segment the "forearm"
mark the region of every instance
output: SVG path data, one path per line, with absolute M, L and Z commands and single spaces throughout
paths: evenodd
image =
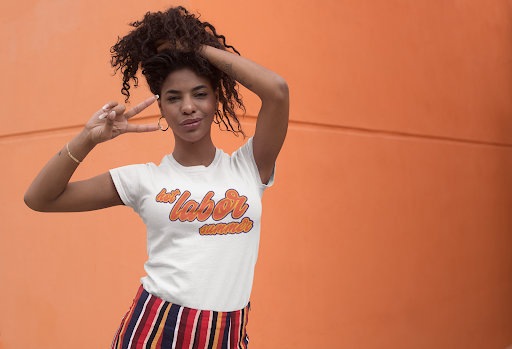
M 127 123 L 129 119 L 156 101 L 156 96 L 152 96 L 125 112 L 125 105 L 118 105 L 116 101 L 109 102 L 92 116 L 80 133 L 68 143 L 71 157 L 68 153 L 68 148 L 65 144 L 60 152 L 50 160 L 37 176 L 28 189 L 25 195 L 25 203 L 31 208 L 38 211 L 48 211 L 59 212 L 93 210 L 123 204 L 115 188 L 109 173 L 107 172 L 80 182 L 68 183 L 79 164 L 73 157 L 79 161 L 83 160 L 96 144 L 110 140 L 124 133 L 131 132 L 137 133 L 154 131 L 158 130 L 158 125 L 135 125 Z
M 67 148 L 65 144 L 62 149 L 49 161 L 33 181 L 26 193 L 24 199 L 27 205 L 34 210 L 44 210 L 45 205 L 52 202 L 62 194 L 68 185 L 69 181 L 79 164 L 69 156 Z M 82 161 L 96 144 L 92 142 L 87 135 L 87 131 L 85 129 L 68 143 L 69 151 L 75 159 Z
M 287 98 L 287 86 L 285 80 L 277 74 L 248 59 L 229 52 L 205 45 L 203 45 L 200 54 L 216 67 L 232 77 L 241 84 L 258 95 L 262 101 Z

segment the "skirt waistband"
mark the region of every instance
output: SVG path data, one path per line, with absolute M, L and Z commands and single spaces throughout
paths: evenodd
M 168 302 L 148 293 L 141 285 L 130 309 L 123 319 L 118 329 L 112 344 L 112 349 L 125 349 L 140 348 L 163 349 L 246 349 L 248 344 L 248 336 L 246 332 L 250 303 L 243 309 L 231 312 L 222 312 L 199 310 L 185 307 Z

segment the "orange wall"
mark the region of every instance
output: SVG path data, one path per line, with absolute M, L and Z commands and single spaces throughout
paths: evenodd
M 30 211 L 23 203 L 23 193 L 44 164 L 80 131 L 89 116 L 110 99 L 122 100 L 119 75 L 112 78 L 108 50 L 129 28 L 125 25 L 146 13 L 179 4 L 201 12 L 202 18 L 213 23 L 243 55 L 283 75 L 291 90 L 291 119 L 288 137 L 277 164 L 276 185 L 265 193 L 262 237 L 252 297 L 250 328 L 251 348 L 336 348 L 359 349 L 503 348 L 512 343 L 512 116 L 512 4 L 511 0 L 387 0 L 375 1 L 335 0 L 304 1 L 278 0 L 103 1 L 26 0 L 0 3 L 0 106 L 0 159 L 2 166 L 0 186 L 0 349 L 107 348 L 136 291 L 146 258 L 144 225 L 130 208 L 120 207 L 90 213 L 46 214 Z M 138 135 L 127 135 L 97 147 L 77 170 L 74 179 L 80 180 L 129 163 L 159 162 L 172 148 L 172 136 L 166 132 Z M 217 146 L 231 153 L 243 141 L 227 133 L 213 132 Z M 248 134 L 252 134 L 259 102 L 246 91 L 248 114 L 243 124 Z M 157 109 L 149 108 L 135 122 L 156 123 Z M 149 95 L 143 82 L 132 100 L 137 101 Z

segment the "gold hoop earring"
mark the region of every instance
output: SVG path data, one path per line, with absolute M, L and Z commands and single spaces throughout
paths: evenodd
M 169 125 L 167 125 L 167 128 L 163 129 L 164 128 L 160 125 L 160 121 L 163 117 L 162 115 L 158 120 L 158 125 L 160 129 L 160 130 L 165 131 L 167 131 L 169 127 Z

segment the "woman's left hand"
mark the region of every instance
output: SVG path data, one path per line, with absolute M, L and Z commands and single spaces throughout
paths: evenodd
M 158 53 L 159 53 L 167 49 L 172 49 L 176 48 L 178 51 L 185 52 L 190 52 L 190 50 L 185 41 L 185 45 L 182 44 L 179 38 L 175 41 L 176 45 L 175 46 L 170 42 L 163 39 L 156 41 L 155 44 Z

